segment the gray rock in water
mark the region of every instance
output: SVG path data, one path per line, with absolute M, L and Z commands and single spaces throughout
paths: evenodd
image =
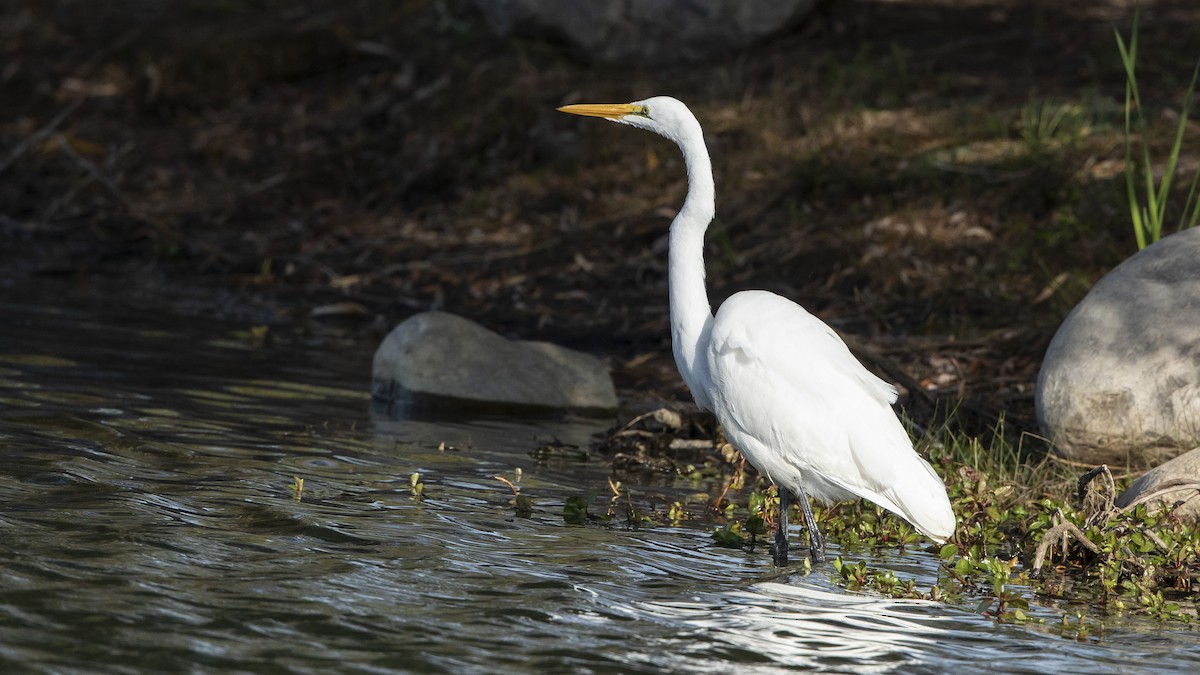
M 1159 494 L 1146 500 L 1152 511 L 1159 509 L 1172 507 L 1179 502 L 1184 502 L 1172 512 L 1177 516 L 1195 521 L 1200 519 L 1200 469 L 1200 446 L 1149 471 L 1140 477 L 1124 492 L 1116 500 L 1116 505 L 1122 507 L 1127 506 L 1140 498 L 1163 489 Z
M 1049 346 L 1040 371 L 1036 395 L 1037 414 L 1041 426 L 1060 454 L 1085 463 L 1136 466 L 1154 465 L 1200 444 L 1200 227 L 1168 236 L 1133 256 L 1102 278 L 1065 320 Z
M 501 35 L 517 34 L 540 36 L 550 35 L 563 39 L 585 57 L 601 62 L 626 62 L 673 63 L 702 60 L 741 49 L 795 25 L 815 9 L 816 0 L 658 0 L 650 2 L 639 0 L 476 0 L 475 4 L 493 31 Z
M 434 411 L 460 409 L 526 410 L 557 409 L 596 413 L 616 410 L 618 403 L 613 383 L 604 363 L 592 356 L 547 343 L 509 340 L 465 318 L 442 312 L 430 312 L 414 315 L 397 326 L 375 352 L 373 367 L 372 396 L 406 410 Z

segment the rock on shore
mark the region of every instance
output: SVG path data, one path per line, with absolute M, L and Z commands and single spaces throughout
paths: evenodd
M 523 410 L 553 409 L 597 413 L 614 411 L 618 404 L 613 382 L 604 364 L 593 356 L 544 342 L 510 340 L 464 318 L 449 313 L 429 312 L 412 316 L 393 329 L 376 352 L 373 365 L 372 396 L 402 411 L 441 411 L 458 409 Z
M 1036 397 L 1037 415 L 1043 429 L 1059 453 L 1079 462 L 1138 467 L 1158 464 L 1200 444 L 1200 228 L 1191 228 L 1164 238 L 1130 258 L 1101 279 L 1066 319 L 1049 345 L 1039 376 Z

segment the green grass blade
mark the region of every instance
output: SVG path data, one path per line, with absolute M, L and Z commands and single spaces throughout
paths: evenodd
M 1145 139 L 1147 135 L 1143 130 L 1142 139 L 1142 170 L 1144 174 L 1146 196 L 1147 200 L 1144 220 L 1149 234 L 1149 243 L 1155 243 L 1161 236 L 1161 223 L 1157 218 L 1160 212 L 1154 183 L 1153 170 L 1148 148 Z
M 1145 228 L 1141 218 L 1141 211 L 1132 177 L 1128 175 L 1127 180 L 1127 194 L 1130 204 L 1130 215 L 1139 251 L 1143 249 L 1147 246 Z
M 1146 245 L 1144 224 L 1140 216 L 1140 208 L 1135 181 L 1136 170 L 1133 163 L 1132 154 L 1132 143 L 1130 137 L 1131 126 L 1130 113 L 1131 95 L 1127 84 L 1125 118 L 1125 175 L 1128 201 L 1132 223 L 1139 250 L 1144 249 Z
M 1200 63 L 1198 63 L 1184 98 L 1175 137 L 1164 172 L 1163 179 L 1159 186 L 1157 197 L 1157 205 L 1156 222 L 1161 223 L 1165 218 L 1165 206 L 1174 177 L 1183 142 L 1194 94 L 1197 75 L 1200 75 Z
M 1132 223 L 1139 250 L 1161 238 L 1166 217 L 1167 207 L 1179 167 L 1179 161 L 1195 98 L 1197 82 L 1200 82 L 1200 60 L 1196 65 L 1183 100 L 1178 123 L 1161 178 L 1156 181 L 1150 153 L 1148 123 L 1141 102 L 1136 73 L 1139 15 L 1135 12 L 1131 34 L 1128 43 L 1114 26 L 1114 34 L 1126 78 L 1125 115 L 1125 167 L 1126 189 Z M 1196 226 L 1200 219 L 1200 169 L 1191 181 L 1179 223 L 1180 229 Z M 1132 136 L 1136 126 L 1139 135 L 1137 152 L 1141 155 L 1134 161 L 1135 150 Z
M 1200 168 L 1194 174 L 1181 217 L 1179 228 L 1181 230 L 1196 226 L 1199 219 L 1200 221 L 1200 200 L 1197 200 L 1197 187 L 1200 182 Z
M 1125 124 L 1125 174 L 1131 219 L 1139 250 L 1145 249 L 1148 223 L 1143 219 L 1141 206 L 1137 195 L 1136 176 L 1138 169 L 1134 164 L 1131 134 L 1133 130 L 1133 108 L 1137 108 L 1138 126 L 1143 138 L 1142 170 L 1146 175 L 1149 188 L 1148 197 L 1152 202 L 1154 197 L 1152 173 L 1150 172 L 1148 152 L 1144 146 L 1145 132 L 1145 124 L 1141 113 L 1140 96 L 1136 81 L 1136 71 L 1137 29 L 1138 17 L 1135 12 L 1133 30 L 1128 45 L 1114 26 L 1114 33 L 1126 77 Z
M 1181 216 L 1179 230 L 1194 227 L 1200 217 L 1200 202 L 1197 198 L 1197 188 L 1200 177 L 1200 168 L 1198 168 L 1193 177 Z M 1181 146 L 1183 135 L 1191 110 L 1194 99 L 1194 94 L 1197 81 L 1200 77 L 1200 59 L 1198 61 L 1184 98 L 1180 119 L 1180 124 L 1176 140 L 1176 147 Z

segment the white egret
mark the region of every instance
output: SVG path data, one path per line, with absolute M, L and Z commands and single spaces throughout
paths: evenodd
M 943 482 L 927 461 L 918 455 L 891 406 L 898 396 L 895 388 L 863 368 L 834 330 L 793 302 L 768 291 L 742 291 L 725 300 L 714 317 L 707 297 L 703 256 L 704 234 L 715 213 L 714 179 L 700 124 L 686 106 L 672 97 L 655 97 L 627 104 L 585 104 L 560 107 L 561 112 L 597 117 L 651 131 L 675 142 L 683 154 L 689 181 L 688 194 L 669 231 L 669 296 L 673 351 L 677 367 L 700 408 L 713 412 L 730 442 L 761 472 L 777 485 L 780 499 L 780 517 L 774 544 L 774 558 L 779 565 L 787 560 L 787 516 L 790 496 L 799 497 L 809 534 L 812 560 L 824 561 L 824 541 L 809 505 L 809 496 L 825 502 L 865 498 L 904 518 L 923 534 L 940 543 L 951 537 L 957 524 Z

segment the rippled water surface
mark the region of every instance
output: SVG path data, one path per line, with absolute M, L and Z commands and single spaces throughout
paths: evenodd
M 567 496 L 593 494 L 598 512 L 608 503 L 605 464 L 566 455 L 539 462 L 529 450 L 549 440 L 583 446 L 608 423 L 575 419 L 544 422 L 481 420 L 447 423 L 393 421 L 372 410 L 367 394 L 370 354 L 327 349 L 261 349 L 229 327 L 145 318 L 102 319 L 81 313 L 0 304 L 0 667 L 65 672 L 165 670 L 503 672 L 766 672 L 785 667 L 851 672 L 938 672 L 971 669 L 1038 672 L 1192 671 L 1200 653 L 1193 632 L 1157 630 L 1109 630 L 1100 641 L 1077 643 L 1039 627 L 1000 626 L 957 605 L 883 599 L 841 590 L 827 565 L 805 576 L 798 566 L 779 573 L 764 554 L 716 548 L 705 523 L 638 528 L 565 525 L 560 512 Z M 928 588 L 938 577 L 937 559 L 919 551 L 876 562 Z M 536 501 L 531 518 L 515 518 L 510 489 L 493 477 L 519 469 L 522 492 Z M 636 494 L 686 494 L 695 485 L 633 487 Z M 414 499 L 409 477 L 417 471 L 425 485 L 423 500 Z M 305 479 L 301 500 L 294 497 L 295 476 Z

